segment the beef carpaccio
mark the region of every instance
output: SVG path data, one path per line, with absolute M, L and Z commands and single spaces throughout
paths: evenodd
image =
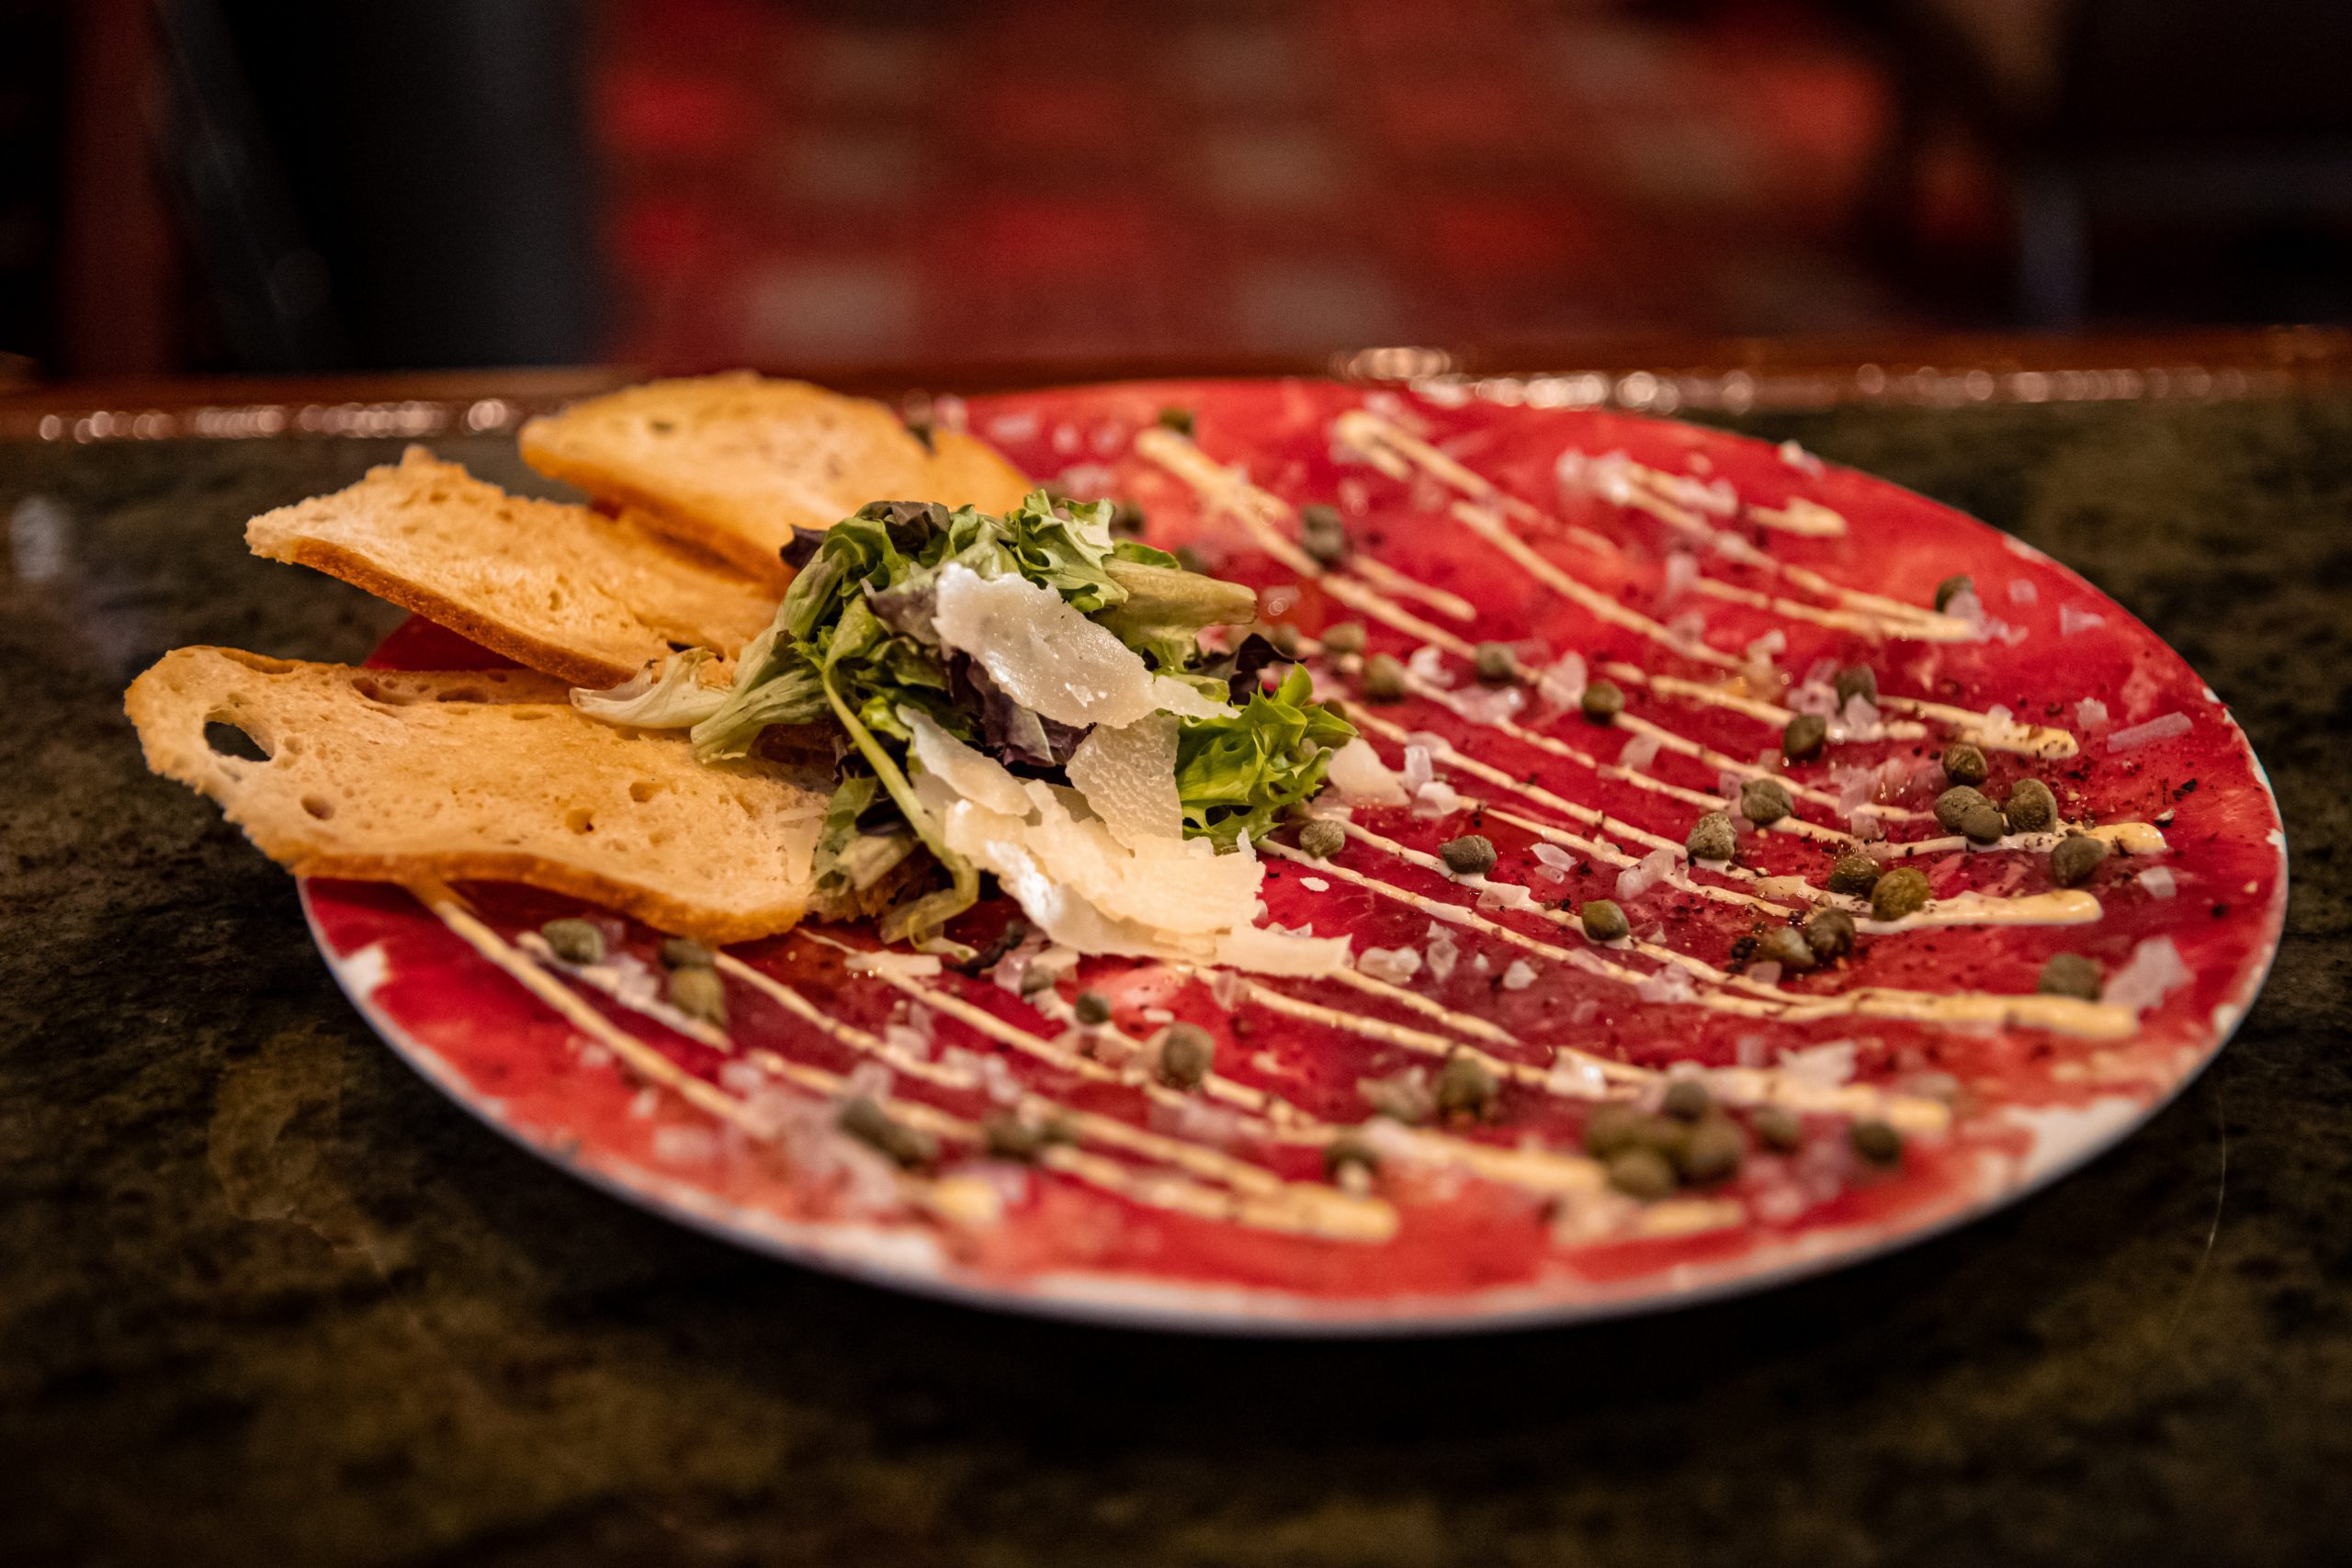
M 1317 1329 L 1494 1323 L 1623 1310 L 1825 1267 L 1993 1205 L 2106 1146 L 2192 1077 L 2247 1007 L 2277 942 L 2285 894 L 2283 836 L 2256 761 L 2216 695 L 2149 631 L 2063 566 L 1955 511 L 1797 450 L 1650 419 L 1300 382 L 1136 383 L 941 406 L 1054 489 L 1131 502 L 1145 538 L 1259 590 L 1268 641 L 1342 704 L 1381 765 L 1348 768 L 1305 820 L 1267 842 L 1263 924 L 1351 939 L 1352 968 L 1313 979 L 1056 955 L 997 899 L 958 927 L 985 966 L 884 957 L 856 927 L 810 928 L 721 956 L 726 1031 L 646 1004 L 659 933 L 519 889 L 474 886 L 456 924 L 397 889 L 314 882 L 306 892 L 321 942 L 369 1018 L 437 1083 L 505 1132 L 596 1180 L 754 1246 L 905 1285 L 1045 1310 L 1210 1326 Z M 598 920 L 612 949 L 593 987 L 563 986 L 526 962 L 535 930 L 557 915 Z M 450 635 L 414 622 L 379 658 L 417 669 L 462 662 Z M 881 1137 L 842 1132 L 847 1099 L 888 1109 Z

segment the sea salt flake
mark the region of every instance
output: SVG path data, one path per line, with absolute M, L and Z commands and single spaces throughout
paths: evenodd
M 1822 1088 L 1835 1088 L 1851 1081 L 1855 1074 L 1859 1048 L 1857 1042 L 1841 1040 L 1822 1043 L 1812 1046 L 1781 1050 L 1779 1054 L 1780 1070 L 1804 1082 Z
M 1662 847 L 1653 851 L 1635 864 L 1622 871 L 1617 880 L 1614 890 L 1616 898 L 1622 902 L 1637 898 L 1656 885 L 1668 879 L 1673 872 L 1679 858 L 1677 851 Z
M 1647 1002 L 1676 1003 L 1689 1000 L 1696 992 L 1690 973 L 1678 965 L 1669 964 L 1639 980 L 1634 987 L 1638 997 Z
M 1433 687 L 1449 688 L 1453 684 L 1453 677 L 1446 666 L 1442 650 L 1432 645 L 1423 645 L 1413 652 L 1407 660 L 1408 671 L 1415 678 Z
M 2163 899 L 2174 897 L 2177 887 L 2177 878 L 2170 867 L 2158 866 L 2146 869 L 2137 874 L 2136 881 L 2153 897 Z
M 2186 714 L 2175 711 L 2113 732 L 2107 738 L 2109 753 L 2124 752 L 2159 740 L 2188 733 L 2192 727 L 2192 722 Z
M 2014 604 L 2022 605 L 2035 603 L 2038 598 L 2038 589 L 2032 581 L 2026 579 L 2016 579 L 2009 582 L 2007 588 L 2008 598 Z
M 1304 876 L 1299 879 L 1300 886 L 1309 891 L 1319 893 L 1328 891 L 1331 885 L 1324 878 L 1314 876 Z
M 1423 964 L 1422 954 L 1417 949 L 1402 946 L 1392 949 L 1367 948 L 1356 955 L 1356 966 L 1359 971 L 1375 979 L 1396 985 L 1408 984 L 1419 972 Z
M 1441 983 L 1449 978 L 1460 959 L 1460 950 L 1453 932 L 1444 926 L 1432 922 L 1429 929 L 1426 948 L 1426 960 L 1432 978 Z
M 2101 1000 L 2143 1014 L 2160 1005 L 2168 995 L 2191 982 L 2194 977 L 2169 938 L 2153 937 L 2138 943 L 2128 962 L 2109 979 L 2102 991 Z
M 2076 703 L 2075 711 L 2077 725 L 2086 729 L 2096 728 L 2105 726 L 2109 720 L 2109 710 L 2104 702 L 2097 698 L 2085 698 Z
M 1505 970 L 1499 980 L 1500 988 L 1507 991 L 1517 991 L 1525 989 L 1532 985 L 1536 977 L 1535 972 L 1524 960 L 1515 959 Z
M 2072 637 L 2081 632 L 2105 624 L 2106 617 L 2098 614 L 2080 610 L 2072 604 L 2062 606 L 2060 614 L 2060 627 L 2062 635 Z
M 1654 762 L 1661 745 L 1661 738 L 1654 734 L 1637 734 L 1622 748 L 1618 761 L 1622 767 L 1634 772 L 1645 772 Z

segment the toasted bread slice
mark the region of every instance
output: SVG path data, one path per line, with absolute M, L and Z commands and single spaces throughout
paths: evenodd
M 531 420 L 519 434 L 522 455 L 532 467 L 601 501 L 643 513 L 663 530 L 774 583 L 789 578 L 778 556 L 796 526 L 827 528 L 871 500 L 929 501 L 1001 513 L 1016 505 L 1030 486 L 1024 477 L 984 444 L 956 432 L 935 431 L 927 447 L 882 403 L 841 396 L 805 383 L 744 374 L 652 382 L 578 402 L 559 414 Z
M 673 642 L 733 652 L 769 624 L 775 592 L 715 562 L 695 558 L 638 525 L 583 508 L 514 496 L 413 446 L 398 466 L 379 467 L 344 491 L 263 513 L 247 525 L 246 542 L 257 556 L 314 567 L 424 615 L 526 666 L 585 686 L 611 686 L 671 651 Z
M 196 646 L 174 650 L 132 683 L 125 701 L 152 769 L 211 796 L 261 850 L 297 874 L 413 884 L 473 879 L 519 882 L 596 901 L 668 931 L 724 943 L 786 931 L 804 916 L 813 894 L 811 862 L 826 797 L 794 786 L 773 763 L 698 764 L 682 734 L 620 729 L 578 714 L 560 682 L 531 672 L 406 673 L 276 660 L 233 649 Z M 244 731 L 267 760 L 227 756 L 208 742 L 207 726 L 219 723 Z

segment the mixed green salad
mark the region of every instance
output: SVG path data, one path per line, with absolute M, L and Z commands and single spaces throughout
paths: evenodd
M 909 714 L 918 714 L 1022 776 L 1066 784 L 1063 769 L 1089 729 L 1053 720 L 1012 699 L 980 660 L 944 644 L 933 618 L 941 574 L 958 566 L 989 581 L 1012 574 L 1057 592 L 1069 606 L 1114 634 L 1154 674 L 1172 678 L 1203 696 L 1179 722 L 1175 779 L 1186 834 L 1229 849 L 1244 832 L 1257 839 L 1321 787 L 1331 753 L 1355 735 L 1339 713 L 1312 700 L 1307 672 L 1294 667 L 1269 690 L 1266 671 L 1282 661 L 1272 643 L 1254 632 L 1212 652 L 1201 644 L 1204 630 L 1253 622 L 1258 605 L 1250 589 L 1185 570 L 1174 556 L 1113 533 L 1114 505 L 1064 501 L 1039 490 L 1002 518 L 933 503 L 876 502 L 829 530 L 799 530 L 785 558 L 798 570 L 770 626 L 740 652 L 732 683 L 723 688 L 699 681 L 711 650 L 692 649 L 611 693 L 575 693 L 575 704 L 592 716 L 634 728 L 688 728 L 697 758 L 710 762 L 745 757 L 773 727 L 808 727 L 833 745 L 837 780 L 815 855 L 820 900 L 854 904 L 889 878 L 892 901 L 881 917 L 884 940 L 945 947 L 940 930 L 978 898 L 979 872 L 951 848 L 908 778 Z

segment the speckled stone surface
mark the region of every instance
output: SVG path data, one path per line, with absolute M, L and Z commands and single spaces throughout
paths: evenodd
M 2352 1039 L 2346 772 L 2352 717 L 2352 397 L 2222 406 L 1857 411 L 1753 423 L 1960 504 L 2075 563 L 2184 650 L 2240 714 L 2279 787 L 2296 864 L 2288 936 L 2267 991 L 2219 1065 L 2149 1128 L 2084 1172 L 1996 1219 L 1868 1267 L 1749 1300 L 1611 1326 L 1467 1341 L 1321 1347 L 1192 1341 L 1006 1320 L 877 1293 L 752 1258 L 647 1218 L 517 1152 L 447 1104 L 372 1039 L 315 960 L 286 879 L 193 795 L 145 775 L 118 700 L 130 676 L 169 646 L 204 640 L 307 657 L 357 658 L 397 616 L 345 587 L 243 555 L 240 525 L 252 511 L 344 483 L 393 448 L 357 441 L 0 448 L 0 674 L 9 710 L 0 760 L 0 1563 L 163 1563 L 1417 1564 L 2317 1563 L 2352 1561 Z M 444 451 L 520 484 L 510 452 L 454 441 Z

